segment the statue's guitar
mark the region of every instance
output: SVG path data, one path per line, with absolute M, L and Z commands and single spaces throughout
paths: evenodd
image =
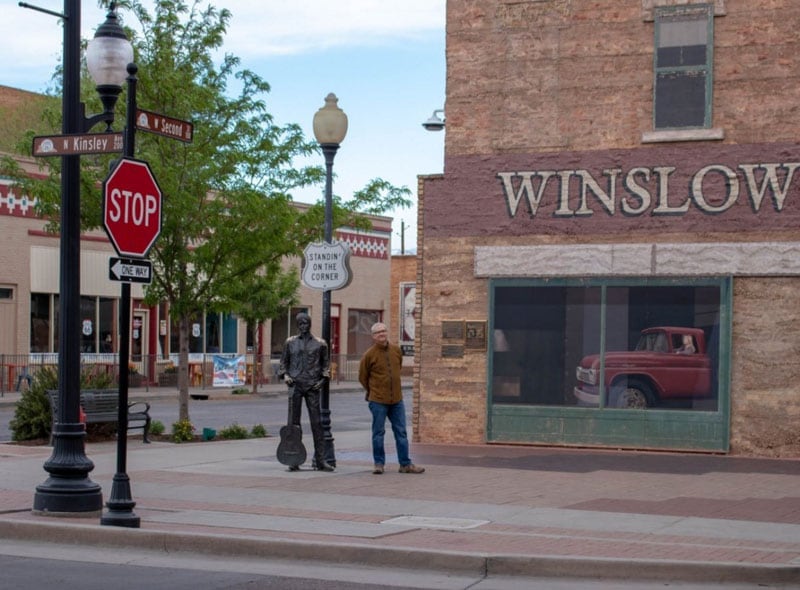
M 294 423 L 293 416 L 293 405 L 292 401 L 293 387 L 289 388 L 288 407 L 288 414 L 287 425 L 280 428 L 280 442 L 277 448 L 277 458 L 279 462 L 292 468 L 297 468 L 305 462 L 307 457 L 307 452 L 302 441 L 302 428 Z

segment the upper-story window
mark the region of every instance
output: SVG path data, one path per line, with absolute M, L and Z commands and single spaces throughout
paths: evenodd
M 712 98 L 713 31 L 714 9 L 711 4 L 688 5 L 659 7 L 655 9 L 654 104 L 654 129 L 659 130 L 697 128 L 710 128 L 712 124 L 711 112 Z

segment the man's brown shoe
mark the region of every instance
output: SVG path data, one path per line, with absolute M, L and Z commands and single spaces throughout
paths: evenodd
M 425 472 L 425 468 L 417 466 L 413 464 L 406 465 L 401 465 L 399 469 L 399 473 L 407 473 L 420 474 Z
M 375 464 L 374 467 L 372 474 L 383 474 L 384 472 L 384 465 L 380 464 Z

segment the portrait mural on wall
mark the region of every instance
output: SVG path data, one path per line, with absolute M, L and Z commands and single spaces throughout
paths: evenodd
M 400 292 L 400 327 L 401 333 L 400 346 L 413 346 L 414 342 L 416 327 L 415 311 L 416 301 L 416 284 L 412 282 L 404 282 L 399 284 Z

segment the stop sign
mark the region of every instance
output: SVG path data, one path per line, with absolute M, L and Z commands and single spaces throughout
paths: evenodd
M 161 231 L 162 219 L 162 211 L 161 204 L 162 194 L 150 169 L 146 162 L 123 157 L 117 164 L 103 183 L 103 223 L 106 231 L 119 256 L 136 257 L 145 257 Z

